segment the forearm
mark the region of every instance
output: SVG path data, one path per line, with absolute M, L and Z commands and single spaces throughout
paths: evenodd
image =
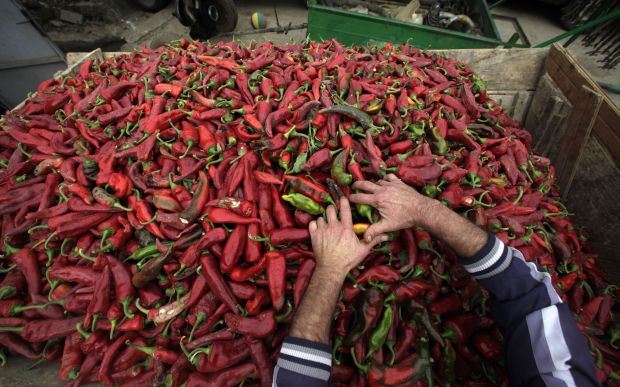
M 442 204 L 439 201 L 431 200 L 428 205 L 420 225 L 436 237 L 448 245 L 461 257 L 468 257 L 472 256 L 482 249 L 488 238 L 487 233 L 463 217 Z
M 330 329 L 333 314 L 346 273 L 344 274 L 332 271 L 328 268 L 324 267 L 317 267 L 312 277 L 307 290 L 295 316 L 289 334 L 291 336 L 300 338 L 329 345 Z
M 311 387 L 320 387 L 327 386 L 331 370 L 331 350 L 329 340 L 333 312 L 344 280 L 345 274 L 322 267 L 318 267 L 315 271 L 293 321 L 288 337 L 284 341 L 274 373 L 274 385 L 280 387 L 301 385 Z

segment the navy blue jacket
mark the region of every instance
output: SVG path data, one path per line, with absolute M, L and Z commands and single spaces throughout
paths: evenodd
M 577 327 L 568 307 L 561 299 L 553 287 L 549 273 L 539 271 L 535 264 L 526 262 L 519 251 L 507 246 L 491 234 L 486 244 L 475 256 L 460 260 L 467 271 L 492 294 L 491 315 L 497 322 L 504 337 L 506 370 L 511 386 L 598 386 L 593 359 L 585 339 Z M 279 359 L 274 372 L 274 386 L 328 386 L 331 367 L 331 348 L 326 345 L 288 336 L 284 341 Z

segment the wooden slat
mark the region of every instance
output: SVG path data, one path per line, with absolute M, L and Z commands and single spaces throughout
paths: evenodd
M 607 244 L 591 241 L 592 250 L 598 255 L 597 264 L 603 269 L 611 283 L 616 285 L 620 285 L 620 266 L 618 263 L 620 260 L 619 251 L 620 253 L 620 245 Z
M 585 145 L 590 136 L 595 119 L 602 102 L 602 96 L 598 93 L 582 85 L 582 95 L 580 103 L 575 106 L 568 118 L 566 127 L 563 138 L 554 140 L 560 142 L 559 151 L 555 160 L 555 165 L 557 177 L 557 181 L 562 191 L 564 196 L 569 192 L 572 184 L 576 169 L 582 156 Z
M 500 91 L 504 90 L 519 91 L 534 91 L 544 68 L 545 59 L 549 53 L 549 48 L 511 49 L 497 49 L 488 49 L 474 50 L 470 49 L 438 50 L 433 51 L 443 55 L 455 58 L 468 64 L 486 83 L 489 90 Z
M 574 58 L 564 47 L 556 44 L 551 47 L 545 66 L 546 70 L 556 82 L 566 97 L 574 104 L 580 101 L 580 95 L 579 88 L 585 85 L 592 90 L 600 94 L 603 98 L 597 119 L 594 124 L 593 131 L 602 138 L 607 139 L 604 143 L 605 148 L 614 156 L 616 166 L 620 168 L 620 156 L 620 110 L 602 90 L 589 74 Z M 560 84 L 556 78 L 563 78 L 567 81 Z

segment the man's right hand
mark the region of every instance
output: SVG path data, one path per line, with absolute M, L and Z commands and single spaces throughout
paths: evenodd
M 365 193 L 354 193 L 349 197 L 352 202 L 371 205 L 377 209 L 381 217 L 380 221 L 371 225 L 365 233 L 364 237 L 367 242 L 372 240 L 378 235 L 415 226 L 429 227 L 428 222 L 431 218 L 432 209 L 440 203 L 419 193 L 413 188 L 409 186 L 393 174 L 387 174 L 384 179 L 374 183 L 367 181 L 357 181 L 352 187 Z

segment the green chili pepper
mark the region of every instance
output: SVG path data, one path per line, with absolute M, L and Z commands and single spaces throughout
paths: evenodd
M 366 204 L 356 204 L 356 209 L 359 215 L 369 220 L 370 224 L 374 222 L 373 217 L 373 209 L 370 205 Z
M 375 330 L 371 335 L 369 341 L 369 349 L 367 354 L 367 358 L 370 358 L 374 352 L 382 347 L 385 343 L 389 331 L 393 321 L 393 310 L 391 306 L 387 305 L 384 311 L 383 316 L 378 326 Z
M 331 172 L 332 176 L 337 183 L 342 186 L 347 186 L 351 184 L 353 180 L 352 175 L 346 172 L 346 165 L 345 161 L 346 153 L 341 151 L 335 158 L 333 162 Z
M 445 386 L 453 386 L 455 382 L 455 373 L 456 353 L 450 341 L 446 341 L 446 344 L 444 348 L 443 356 L 443 360 L 445 363 L 445 374 L 443 375 L 444 379 L 443 381 Z
M 431 198 L 435 198 L 439 192 L 439 191 L 435 185 L 427 184 L 422 189 L 422 193 L 426 196 L 430 197 Z
M 290 203 L 295 207 L 299 209 L 312 215 L 319 215 L 324 212 L 324 208 L 320 204 L 308 197 L 302 194 L 296 193 L 292 193 L 287 195 L 282 195 L 282 199 Z
M 430 344 L 428 338 L 424 337 L 420 339 L 421 344 L 420 353 L 421 358 L 427 361 L 432 364 L 433 360 L 430 354 Z M 428 387 L 434 387 L 434 382 L 432 372 L 432 367 L 428 367 L 425 371 L 425 375 L 427 382 Z
M 431 146 L 433 147 L 435 154 L 444 155 L 448 152 L 448 147 L 447 143 L 441 134 L 440 129 L 436 126 L 432 126 L 430 131 L 432 136 Z
M 145 258 L 159 254 L 159 251 L 156 244 L 152 243 L 133 252 L 130 256 L 125 259 L 128 260 L 141 260 Z

